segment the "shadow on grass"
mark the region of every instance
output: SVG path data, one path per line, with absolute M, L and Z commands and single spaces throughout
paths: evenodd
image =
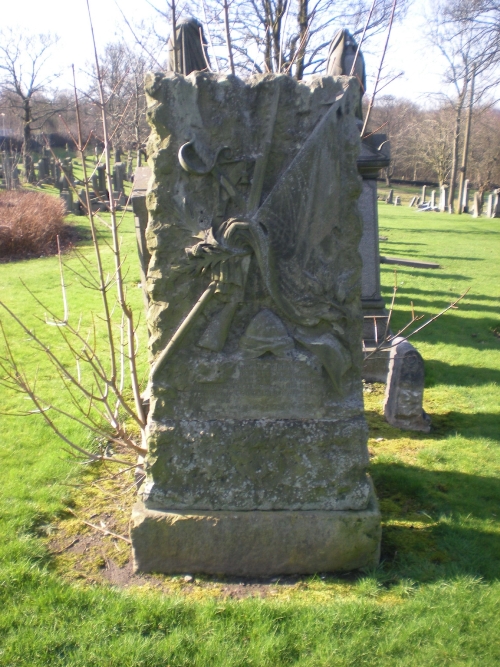
M 448 229 L 443 228 L 433 229 L 427 227 L 419 228 L 404 227 L 403 229 L 404 233 L 427 234 L 437 234 L 435 235 L 444 234 L 463 235 L 477 237 L 478 234 L 482 236 L 496 236 L 500 235 L 500 227 L 498 231 L 494 230 L 477 229 L 461 230 L 455 227 L 451 227 Z M 390 228 L 385 228 L 384 231 L 390 231 Z M 413 245 L 412 241 L 408 242 Z
M 462 575 L 478 576 L 490 581 L 500 577 L 500 533 L 494 533 L 491 525 L 500 506 L 500 479 L 451 471 L 432 471 L 421 467 L 392 462 L 376 462 L 370 466 L 383 516 L 382 560 L 386 571 L 394 578 L 408 577 L 418 582 L 452 579 Z
M 444 297 L 444 301 L 450 301 L 455 297 L 456 293 L 450 290 L 423 289 L 420 287 L 409 286 L 398 284 L 397 300 L 403 298 L 411 299 L 415 302 L 415 294 L 421 295 L 422 300 L 426 303 L 430 300 L 440 296 Z M 469 303 L 477 301 L 479 302 L 490 301 L 497 304 L 500 303 L 499 297 L 482 295 L 477 293 L 469 292 L 464 301 L 473 307 L 475 305 Z M 390 297 L 392 293 L 388 292 L 387 296 Z
M 492 368 L 476 368 L 464 365 L 451 365 L 438 360 L 431 359 L 425 362 L 426 383 L 426 387 L 431 387 L 440 384 L 459 386 L 475 386 L 493 383 L 500 383 L 500 371 Z M 499 418 L 499 431 L 500 429 L 500 416 Z M 484 349 L 482 345 L 480 349 Z
M 382 415 L 373 410 L 365 410 L 365 415 L 372 438 L 382 437 L 386 440 L 398 440 L 402 438 L 415 442 L 424 440 L 428 441 L 439 440 L 449 435 L 454 435 L 466 438 L 487 438 L 500 443 L 500 413 L 488 413 L 484 412 L 474 413 L 464 413 L 452 411 L 442 414 L 430 414 L 432 422 L 431 430 L 428 434 L 416 431 L 403 431 L 388 424 Z
M 385 265 L 385 270 L 393 273 L 393 269 L 397 269 L 398 276 L 405 277 L 405 280 L 411 278 L 416 280 L 422 277 L 432 276 L 432 278 L 436 278 L 448 281 L 466 281 L 470 282 L 474 280 L 472 277 L 460 274 L 443 273 L 443 269 L 422 269 L 414 267 L 410 268 L 394 265 L 389 268 L 386 268 L 390 265 Z

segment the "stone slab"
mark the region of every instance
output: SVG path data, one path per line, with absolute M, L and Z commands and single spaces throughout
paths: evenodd
M 360 511 L 269 511 L 234 512 L 216 511 L 198 512 L 190 511 L 180 512 L 149 509 L 140 501 L 134 506 L 131 521 L 131 533 L 135 571 L 145 572 L 222 574 L 240 576 L 265 576 L 347 571 L 378 565 L 381 534 L 379 510 L 373 492 L 368 508 Z
M 357 510 L 366 508 L 371 488 L 367 474 L 368 456 L 366 445 L 367 431 L 365 419 L 361 416 L 340 420 L 169 420 L 155 426 L 149 438 L 149 476 L 141 496 L 146 503 L 178 510 Z

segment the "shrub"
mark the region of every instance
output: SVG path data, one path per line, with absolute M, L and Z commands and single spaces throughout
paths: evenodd
M 17 257 L 24 257 L 32 255 L 51 254 L 57 251 L 57 236 L 63 239 L 68 237 L 68 228 L 64 223 L 65 208 L 63 202 L 52 196 L 41 193 L 18 190 L 12 191 L 0 192 L 0 258 Z

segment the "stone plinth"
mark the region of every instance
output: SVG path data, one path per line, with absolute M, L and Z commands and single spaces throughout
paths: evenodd
M 363 411 L 361 374 L 362 360 L 361 260 L 358 251 L 363 226 L 357 203 L 362 184 L 357 172 L 359 133 L 353 112 L 358 102 L 359 86 L 347 77 L 316 77 L 305 83 L 286 76 L 260 75 L 243 82 L 235 77 L 196 72 L 187 77 L 150 75 L 146 83 L 148 115 L 153 131 L 148 144 L 152 174 L 146 199 L 149 215 L 146 237 L 150 256 L 147 279 L 151 360 L 147 476 L 133 520 L 132 537 L 136 569 L 170 572 L 192 571 L 254 575 L 351 569 L 374 564 L 378 557 L 380 520 L 368 475 L 367 432 Z
M 311 574 L 319 572 L 344 571 L 377 565 L 380 557 L 380 514 L 374 493 L 370 493 L 370 501 L 365 509 L 357 511 L 289 511 L 275 512 L 249 511 L 245 512 L 215 511 L 164 511 L 147 508 L 141 501 L 135 505 L 132 512 L 131 535 L 133 541 L 135 565 L 137 570 L 170 573 L 191 572 L 240 576 L 259 576 L 299 574 Z

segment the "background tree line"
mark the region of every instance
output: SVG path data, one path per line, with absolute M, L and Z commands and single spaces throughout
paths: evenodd
M 165 69 L 168 36 L 182 18 L 195 15 L 203 22 L 211 70 L 237 73 L 241 76 L 263 72 L 281 72 L 297 78 L 324 72 L 329 43 L 337 27 L 348 27 L 357 40 L 363 39 L 362 49 L 369 49 L 372 37 L 388 29 L 393 12 L 396 22 L 406 14 L 409 0 L 263 0 L 195 0 L 179 5 L 171 0 L 157 8 L 159 20 L 153 27 L 135 26 L 123 15 L 127 37 L 105 45 L 101 54 L 102 75 L 106 96 L 107 111 L 112 123 L 111 140 L 115 148 L 133 152 L 139 163 L 144 152 L 149 129 L 146 121 L 143 82 L 146 71 Z M 433 48 L 443 59 L 443 94 L 429 106 L 391 96 L 380 97 L 376 100 L 366 132 L 386 132 L 391 143 L 392 164 L 385 177 L 450 184 L 451 192 L 455 191 L 463 164 L 464 144 L 470 135 L 470 145 L 466 153 L 468 179 L 482 192 L 500 184 L 498 157 L 500 153 L 499 113 L 492 95 L 500 80 L 500 4 L 495 0 L 442 0 L 435 9 L 440 21 L 431 22 L 426 36 L 422 37 L 423 48 Z M 4 148 L 9 144 L 22 152 L 26 176 L 31 177 L 30 153 L 41 145 L 40 132 L 51 136 L 52 143 L 72 147 L 71 134 L 76 135 L 73 91 L 57 90 L 57 74 L 47 75 L 47 60 L 58 40 L 52 35 L 28 36 L 3 29 L 0 42 L 0 128 Z M 79 94 L 84 135 L 89 139 L 89 148 L 100 145 L 100 109 L 95 80 L 91 76 Z M 388 81 L 395 73 L 385 66 L 382 74 Z M 466 121 L 469 106 L 471 111 L 470 133 Z

